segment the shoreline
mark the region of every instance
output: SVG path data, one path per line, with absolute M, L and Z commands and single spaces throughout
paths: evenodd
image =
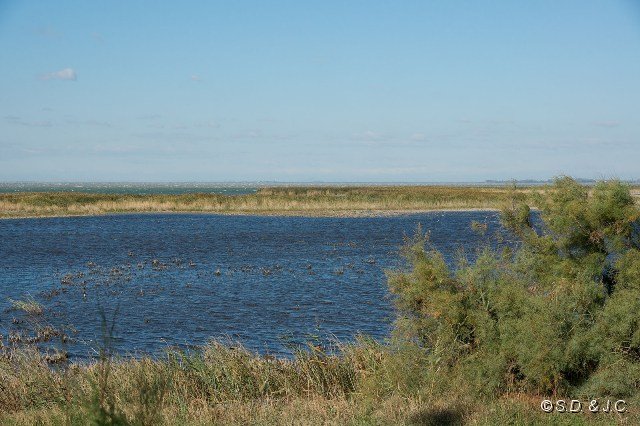
M 136 214 L 191 214 L 253 216 L 310 217 L 379 217 L 454 211 L 497 211 L 515 201 L 535 205 L 536 196 L 544 192 L 544 188 L 429 187 L 418 186 L 414 187 L 265 187 L 253 194 L 241 195 L 228 195 L 197 193 L 174 195 L 97 194 L 52 192 L 0 194 L 0 219 L 52 218 Z

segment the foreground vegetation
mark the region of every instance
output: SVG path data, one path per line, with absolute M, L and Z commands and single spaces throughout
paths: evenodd
M 589 190 L 568 178 L 561 178 L 535 196 L 512 191 L 503 209 L 503 223 L 523 241 L 517 249 L 483 249 L 472 262 L 461 256 L 454 271 L 448 267 L 440 253 L 429 245 L 428 236 L 420 231 L 406 244 L 407 269 L 389 273 L 389 282 L 399 313 L 393 337 L 383 345 L 362 339 L 333 355 L 312 346 L 289 361 L 257 356 L 242 349 L 213 342 L 200 352 L 189 354 L 171 352 L 159 359 L 112 359 L 106 350 L 98 362 L 52 369 L 43 354 L 31 349 L 6 348 L 0 363 L 0 423 L 107 424 L 499 424 L 640 424 L 640 212 L 627 186 L 618 182 L 602 182 Z M 586 406 L 582 413 L 543 413 L 540 407 L 542 399 L 579 399 Z M 585 408 L 593 398 L 626 401 L 626 413 L 591 413 Z M 534 225 L 529 204 L 538 206 L 543 224 Z
M 611 424 L 611 415 L 566 417 L 541 413 L 539 407 L 541 396 L 515 393 L 484 399 L 477 397 L 469 386 L 454 389 L 441 377 L 428 370 L 430 356 L 411 347 L 396 347 L 392 349 L 363 340 L 346 348 L 339 357 L 313 350 L 302 352 L 292 361 L 260 357 L 239 348 L 213 342 L 197 354 L 170 353 L 161 359 L 118 360 L 106 358 L 89 365 L 75 365 L 53 370 L 40 352 L 25 349 L 14 351 L 0 362 L 0 423 L 25 425 L 40 424 L 112 424 L 127 425 L 189 424 L 194 425 L 217 424 L 336 424 L 417 424 L 525 424 L 548 420 L 550 415 L 560 424 L 600 423 Z M 624 418 L 630 421 L 639 418 L 632 413 Z
M 374 213 L 423 211 L 441 209 L 499 209 L 509 197 L 511 189 L 500 187 L 407 186 L 403 187 L 296 187 L 261 188 L 256 194 L 237 195 L 203 194 L 155 195 L 64 193 L 63 192 L 0 194 L 0 217 L 66 216 L 71 215 L 94 215 L 112 213 L 156 212 L 201 212 L 235 214 L 264 214 L 321 216 L 342 215 L 365 215 Z M 532 193 L 532 188 L 522 188 L 517 191 L 524 194 Z

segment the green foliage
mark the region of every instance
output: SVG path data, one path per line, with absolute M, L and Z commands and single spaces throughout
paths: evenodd
M 395 294 L 399 315 L 396 329 L 397 337 L 414 342 L 423 350 L 429 360 L 424 367 L 440 374 L 440 381 L 454 387 L 463 383 L 479 394 L 489 395 L 513 392 L 564 393 L 617 397 L 635 395 L 640 387 L 640 254 L 638 240 L 640 213 L 626 185 L 617 181 L 601 182 L 590 190 L 567 177 L 561 177 L 539 194 L 536 201 L 543 224 L 533 227 L 531 210 L 522 196 L 516 192 L 503 211 L 503 223 L 522 239 L 522 245 L 514 252 L 499 253 L 487 248 L 479 254 L 474 263 L 462 262 L 455 271 L 448 268 L 441 254 L 428 246 L 422 232 L 407 244 L 405 254 L 410 267 L 408 271 L 392 273 L 389 278 L 390 289 Z

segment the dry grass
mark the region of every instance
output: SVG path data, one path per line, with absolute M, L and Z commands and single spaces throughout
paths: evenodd
M 22 300 L 15 300 L 9 299 L 11 305 L 11 309 L 16 310 L 20 310 L 25 312 L 31 315 L 43 315 L 44 309 L 42 305 L 30 296 L 29 296 Z
M 376 344 L 363 341 L 356 345 L 344 348 L 341 356 L 328 355 L 316 350 L 300 353 L 290 361 L 256 356 L 244 350 L 213 342 L 201 352 L 188 355 L 173 352 L 160 359 L 128 359 L 95 361 L 87 365 L 71 365 L 61 369 L 51 369 L 43 355 L 31 347 L 6 351 L 0 361 L 0 423 L 21 425 L 42 424 L 125 424 L 148 425 L 178 424 L 193 425 L 217 424 L 240 425 L 319 425 L 378 424 L 382 425 L 499 424 L 545 424 L 552 420 L 554 424 L 637 424 L 639 418 L 633 401 L 629 401 L 630 412 L 621 417 L 614 414 L 544 414 L 538 407 L 543 396 L 518 394 L 487 400 L 472 397 L 462 386 L 454 394 L 438 391 L 438 387 L 424 386 L 425 382 L 417 383 L 415 388 L 403 389 L 407 377 L 425 376 L 424 363 L 416 371 L 409 360 Z M 382 393 L 370 385 L 384 387 L 382 382 L 390 380 L 390 387 Z M 392 366 L 404 366 L 401 373 Z
M 197 212 L 231 214 L 272 214 L 317 216 L 358 215 L 451 209 L 491 209 L 500 208 L 507 198 L 509 192 L 508 188 L 482 187 L 409 186 L 405 187 L 382 187 L 264 188 L 254 194 L 231 196 L 212 194 L 150 195 L 91 194 L 75 193 L 32 193 L 0 194 L 0 217 L 21 217 L 94 215 L 114 213 L 169 212 Z M 519 192 L 530 193 L 533 189 L 523 188 Z
M 171 212 L 191 212 L 229 214 L 291 215 L 314 216 L 361 216 L 438 210 L 499 209 L 506 203 L 512 193 L 512 189 L 508 187 L 412 186 L 382 186 L 378 187 L 281 187 L 260 189 L 256 194 L 238 195 L 204 194 L 157 195 L 62 193 L 64 192 L 0 194 L 0 218 L 89 215 L 117 213 Z M 527 197 L 544 190 L 540 187 L 521 187 L 515 191 Z M 640 201 L 640 188 L 632 188 L 632 194 Z
M 176 415 L 191 423 L 199 423 L 203 412 L 215 418 L 233 415 L 239 423 L 255 413 L 255 407 L 264 406 L 264 416 L 268 417 L 277 407 L 288 401 L 305 401 L 305 409 L 313 409 L 313 401 L 345 401 L 355 389 L 359 366 L 356 353 L 340 356 L 328 355 L 317 350 L 304 351 L 291 360 L 260 357 L 241 348 L 213 342 L 200 352 L 192 354 L 172 352 L 159 359 L 148 358 L 111 360 L 107 358 L 85 365 L 71 365 L 61 369 L 51 369 L 46 356 L 30 346 L 17 349 L 4 349 L 4 356 L 0 360 L 0 414 L 0 423 L 34 424 L 38 419 L 45 423 L 67 423 L 70 418 L 102 420 L 109 422 L 119 419 L 138 424 L 174 423 Z

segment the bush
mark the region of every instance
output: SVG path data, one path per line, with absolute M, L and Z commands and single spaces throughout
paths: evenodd
M 396 328 L 396 337 L 412 342 L 424 351 L 430 371 L 451 388 L 463 385 L 482 395 L 524 392 L 622 397 L 637 394 L 640 382 L 640 213 L 626 185 L 617 181 L 601 182 L 591 189 L 563 176 L 539 193 L 535 201 L 540 211 L 541 224 L 533 227 L 531 208 L 516 196 L 503 210 L 503 224 L 522 240 L 516 251 L 484 249 L 473 263 L 461 262 L 458 268 L 451 270 L 440 253 L 430 246 L 421 231 L 408 243 L 405 253 L 410 267 L 408 271 L 392 273 L 389 278 L 390 289 L 395 294 L 399 315 Z

